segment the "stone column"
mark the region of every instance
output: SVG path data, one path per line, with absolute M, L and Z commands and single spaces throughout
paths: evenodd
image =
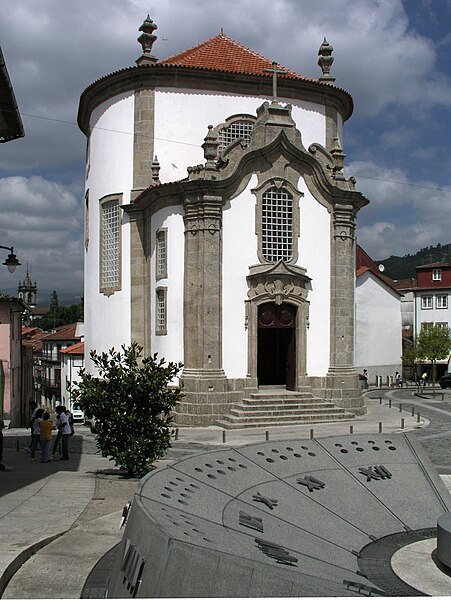
M 142 211 L 129 210 L 130 223 L 131 297 L 131 340 L 139 343 L 144 349 L 144 355 L 151 354 L 150 341 L 150 326 L 151 322 L 150 299 L 150 258 L 151 254 L 150 241 L 150 232 L 145 232 L 148 224 Z M 152 164 L 154 156 L 154 90 L 144 89 L 135 91 L 134 114 L 133 180 L 133 187 L 130 200 L 132 204 L 140 193 L 154 183 L 152 175 Z
M 331 309 L 330 364 L 327 380 L 328 396 L 339 406 L 350 409 L 360 414 L 363 410 L 363 402 L 361 398 L 358 383 L 358 378 L 354 365 L 355 275 L 355 207 L 350 204 L 336 204 L 334 209 L 333 220 L 332 259 L 331 270 Z
M 225 391 L 225 376 L 222 367 L 222 198 L 213 196 L 195 197 L 185 199 L 185 267 L 184 290 L 184 365 L 183 378 L 186 386 L 193 384 L 195 389 L 201 391 Z

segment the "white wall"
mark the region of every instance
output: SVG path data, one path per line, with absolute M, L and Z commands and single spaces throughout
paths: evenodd
M 105 351 L 112 347 L 119 348 L 123 344 L 130 345 L 130 244 L 128 218 L 123 213 L 122 242 L 121 246 L 122 258 L 122 289 L 109 297 L 99 293 L 99 222 L 100 210 L 99 201 L 104 197 L 111 194 L 123 194 L 122 203 L 129 204 L 133 178 L 133 142 L 134 100 L 133 93 L 126 93 L 109 100 L 94 110 L 91 116 L 90 125 L 92 132 L 90 138 L 89 165 L 86 186 L 89 191 L 89 242 L 88 249 L 85 253 L 85 352 L 88 357 L 91 349 Z M 91 368 L 91 361 L 87 359 L 87 369 Z
M 257 252 L 258 241 L 255 224 L 255 213 L 256 197 L 250 192 L 257 184 L 257 177 L 253 176 L 245 190 L 225 206 L 223 214 L 223 367 L 228 378 L 241 378 L 247 375 L 247 332 L 245 328 L 245 304 L 248 288 L 246 277 L 249 272 L 249 267 L 259 263 Z M 328 211 L 314 199 L 301 178 L 299 188 L 305 194 L 300 200 L 300 219 L 299 256 L 297 264 L 307 270 L 307 274 L 312 280 L 308 295 L 310 306 L 310 325 L 307 334 L 307 375 L 312 376 L 326 376 L 329 366 L 330 315 L 330 217 Z
M 253 97 L 211 92 L 167 89 L 159 88 L 155 94 L 155 153 L 161 166 L 160 177 L 161 182 L 175 181 L 187 177 L 186 167 L 205 163 L 203 151 L 201 146 L 208 131 L 208 125 L 216 126 L 235 114 L 248 114 L 256 116 L 256 110 L 265 101 L 269 101 L 267 97 Z M 281 102 L 288 102 L 293 105 L 292 116 L 301 132 L 303 143 L 306 149 L 313 141 L 325 145 L 325 110 L 323 106 L 305 102 L 281 99 Z
M 223 319 L 222 325 L 223 333 L 223 368 L 228 378 L 244 378 L 247 374 L 247 332 L 245 328 L 245 301 L 247 297 L 248 286 L 246 279 L 251 265 L 258 264 L 257 247 L 258 241 L 255 232 L 255 213 L 256 197 L 250 192 L 257 184 L 257 177 L 253 174 L 246 189 L 224 207 L 223 216 L 223 287 L 222 291 Z
M 184 234 L 183 207 L 166 207 L 152 216 L 151 239 L 152 255 L 151 264 L 151 353 L 158 352 L 159 357 L 174 362 L 183 362 L 183 309 L 184 287 Z M 156 269 L 156 233 L 161 228 L 167 228 L 167 278 L 155 279 Z M 167 335 L 155 335 L 156 323 L 156 287 L 167 287 Z
M 314 198 L 301 178 L 297 186 L 304 194 L 300 201 L 300 229 L 298 265 L 307 269 L 306 275 L 312 279 L 307 299 L 310 303 L 309 318 L 309 328 L 307 332 L 307 376 L 326 376 L 329 367 L 330 347 L 330 289 L 331 247 L 330 233 L 331 227 L 329 211 Z
M 355 299 L 356 303 L 356 317 L 355 334 L 356 338 L 355 351 L 355 364 L 358 372 L 362 372 L 364 368 L 368 369 L 371 383 L 374 379 L 374 375 L 381 375 L 385 380 L 385 376 L 394 376 L 396 370 L 401 371 L 402 341 L 401 304 L 399 295 L 387 286 L 372 273 L 367 272 L 357 278 Z

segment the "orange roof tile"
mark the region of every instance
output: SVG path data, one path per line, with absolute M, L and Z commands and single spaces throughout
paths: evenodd
M 271 73 L 265 71 L 265 69 L 272 69 L 272 61 L 241 44 L 221 32 L 216 36 L 195 46 L 162 60 L 157 64 L 164 65 L 183 66 L 238 73 L 261 75 L 272 77 Z M 316 81 L 315 79 L 308 78 L 278 64 L 276 68 L 286 71 L 286 74 L 277 76 Z
M 64 349 L 60 350 L 61 353 L 68 354 L 80 355 L 84 355 L 84 342 L 80 342 L 75 344 L 74 344 Z
M 51 340 L 61 340 L 76 339 L 80 339 L 75 335 L 77 327 L 77 322 L 72 324 L 66 325 L 56 328 L 54 332 L 50 333 L 45 336 L 44 341 Z

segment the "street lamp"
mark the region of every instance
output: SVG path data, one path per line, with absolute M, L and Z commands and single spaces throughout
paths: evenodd
M 0 248 L 10 251 L 8 256 L 2 264 L 6 266 L 7 266 L 9 272 L 12 273 L 15 271 L 16 267 L 21 265 L 16 256 L 13 252 L 13 247 L 8 247 L 1 245 L 0 244 Z

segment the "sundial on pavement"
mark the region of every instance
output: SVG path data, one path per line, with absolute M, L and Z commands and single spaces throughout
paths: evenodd
M 416 595 L 416 590 L 406 585 L 387 569 L 393 549 L 434 535 L 438 517 L 451 509 L 451 497 L 426 455 L 410 434 L 374 434 L 260 443 L 231 449 L 217 450 L 194 456 L 149 474 L 142 480 L 134 500 L 109 586 L 108 597 L 152 597 L 303 596 L 388 595 Z

